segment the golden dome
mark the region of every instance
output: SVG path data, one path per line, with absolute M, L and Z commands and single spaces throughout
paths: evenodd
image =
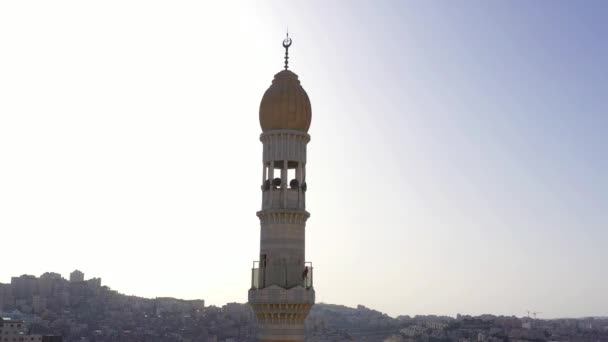
M 261 101 L 259 113 L 260 124 L 263 132 L 274 130 L 295 130 L 307 132 L 311 123 L 311 105 L 307 94 L 301 85 L 297 75 L 289 70 L 284 70 L 276 74 L 272 83 L 265 93 Z

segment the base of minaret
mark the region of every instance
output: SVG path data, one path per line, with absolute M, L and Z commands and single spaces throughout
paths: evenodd
M 315 300 L 315 293 L 313 288 L 306 288 L 299 286 L 289 289 L 285 289 L 275 285 L 260 289 L 253 289 L 249 290 L 249 303 L 252 307 L 255 314 L 258 325 L 257 341 L 262 342 L 282 342 L 305 341 L 305 328 L 304 323 L 309 312 Z

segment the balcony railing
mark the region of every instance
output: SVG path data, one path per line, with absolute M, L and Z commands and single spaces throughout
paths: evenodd
M 305 192 L 297 189 L 291 188 L 278 188 L 270 190 L 263 191 L 263 209 L 276 208 L 305 209 Z
M 307 289 L 313 287 L 313 268 L 311 262 L 306 262 L 303 268 L 297 265 L 269 266 L 260 268 L 259 261 L 254 261 L 251 278 L 251 289 L 261 289 L 271 285 L 277 285 L 286 288 L 291 288 L 300 285 Z

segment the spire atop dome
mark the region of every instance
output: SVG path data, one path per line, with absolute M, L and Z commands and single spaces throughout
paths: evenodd
M 288 58 L 289 60 L 288 51 L 289 48 L 292 44 L 292 40 L 289 36 L 288 31 L 288 29 L 286 33 L 286 38 L 284 39 L 282 44 L 285 49 L 285 64 L 284 69 L 287 70 L 288 68 Z

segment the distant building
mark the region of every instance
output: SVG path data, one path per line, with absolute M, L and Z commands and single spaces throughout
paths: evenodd
M 0 284 L 0 312 L 5 311 L 13 310 L 15 302 L 14 298 L 12 294 L 11 286 L 8 284 Z
M 100 288 L 101 286 L 101 278 L 92 278 L 86 281 L 89 288 L 94 289 Z
M 51 272 L 44 272 L 40 277 L 40 279 L 47 279 L 58 280 L 62 279 L 62 277 L 59 273 Z
M 78 270 L 76 270 L 71 273 L 70 274 L 70 282 L 83 282 L 84 280 L 84 273 Z
M 188 310 L 190 306 L 186 301 L 174 298 L 166 297 L 157 297 L 155 300 L 155 311 L 156 315 L 162 315 L 166 313 L 169 314 L 173 314 L 183 312 Z
M 228 303 L 222 307 L 222 311 L 224 314 L 232 319 L 245 320 L 250 320 L 254 318 L 253 312 L 250 306 L 246 304 L 236 303 Z
M 15 335 L 24 335 L 27 331 L 26 324 L 21 320 L 15 320 L 3 318 L 0 318 L 0 334 L 4 337 L 7 335 L 11 336 Z
M 46 272 L 39 277 L 38 282 L 38 294 L 45 296 L 51 296 L 54 292 L 59 286 L 59 285 L 63 279 L 60 274 L 51 272 Z
M 191 305 L 192 309 L 196 310 L 197 312 L 201 312 L 205 310 L 205 301 L 201 299 L 197 299 L 195 300 L 188 300 L 187 302 Z
M 47 298 L 40 295 L 34 295 L 32 298 L 32 309 L 35 314 L 39 314 L 44 312 L 46 310 L 47 306 Z
M 32 275 L 22 275 L 19 277 L 11 277 L 11 284 L 12 292 L 13 296 L 17 299 L 22 299 L 31 298 L 37 291 L 37 287 L 38 283 L 36 277 Z
M 0 340 L 10 342 L 14 341 L 45 342 L 62 342 L 62 337 L 58 336 L 54 336 L 32 335 L 27 334 L 27 326 L 23 320 L 17 320 L 2 318 L 0 316 Z

